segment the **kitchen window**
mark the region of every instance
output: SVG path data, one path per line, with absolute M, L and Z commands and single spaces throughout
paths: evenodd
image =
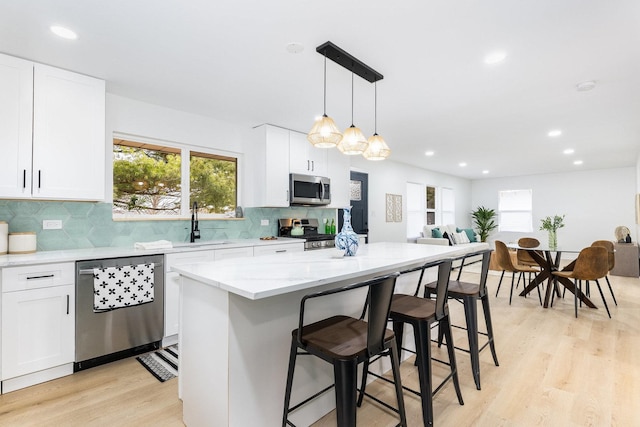
M 237 158 L 203 150 L 193 151 L 186 147 L 175 144 L 168 145 L 138 142 L 114 138 L 113 153 L 113 218 L 171 218 L 188 216 L 195 201 L 198 205 L 198 213 L 204 217 L 229 217 L 234 213 L 237 203 Z

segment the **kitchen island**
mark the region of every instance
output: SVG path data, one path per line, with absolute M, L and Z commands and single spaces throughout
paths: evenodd
M 427 262 L 460 254 L 460 250 L 455 247 L 393 243 L 374 243 L 362 246 L 355 257 L 337 257 L 337 250 L 322 250 L 176 266 L 174 270 L 182 276 L 181 290 L 180 359 L 179 389 L 183 404 L 183 420 L 188 427 L 211 426 L 276 426 L 281 424 L 291 330 L 297 328 L 300 300 L 305 294 L 415 267 Z M 292 404 L 320 390 L 333 382 L 332 366 L 313 358 L 299 358 L 292 396 Z M 310 309 L 306 324 L 339 312 L 358 315 L 364 301 L 364 294 L 342 296 L 324 302 Z M 296 425 L 309 425 L 334 408 L 333 393 L 328 393 L 291 415 Z M 408 291 L 416 284 L 412 281 L 406 284 Z M 400 277 L 397 288 L 404 288 Z

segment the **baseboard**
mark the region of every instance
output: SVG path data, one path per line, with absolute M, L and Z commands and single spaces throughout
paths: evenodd
M 2 394 L 7 393 L 41 383 L 72 374 L 73 374 L 73 363 L 70 363 L 52 368 L 13 378 L 2 381 Z

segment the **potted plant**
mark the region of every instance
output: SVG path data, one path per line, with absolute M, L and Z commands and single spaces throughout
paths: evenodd
M 548 216 L 545 218 L 541 219 L 541 223 L 540 230 L 547 230 L 549 237 L 549 248 L 553 249 L 557 248 L 557 230 L 565 226 L 563 222 L 565 215 L 560 216 L 558 215 L 552 216 L 554 217 Z
M 499 226 L 495 222 L 496 213 L 494 209 L 488 209 L 483 206 L 481 206 L 475 209 L 471 214 L 473 218 L 476 229 L 479 235 L 482 242 L 485 242 L 490 232 Z

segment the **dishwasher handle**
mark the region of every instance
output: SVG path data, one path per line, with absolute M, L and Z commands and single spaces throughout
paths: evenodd
M 78 272 L 79 275 L 92 275 L 94 274 L 94 270 L 92 269 L 82 269 L 78 270 Z M 164 264 L 160 263 L 154 263 L 154 268 L 162 268 Z M 97 267 L 95 268 L 99 268 L 101 267 Z

